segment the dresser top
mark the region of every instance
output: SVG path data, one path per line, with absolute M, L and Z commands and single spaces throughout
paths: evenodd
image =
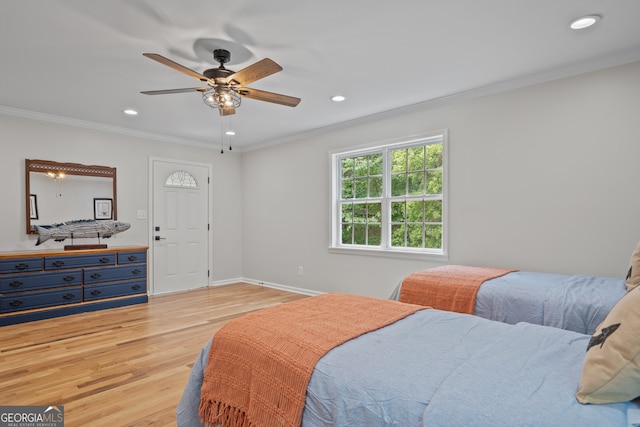
M 70 256 L 74 255 L 95 254 L 119 252 L 123 252 L 144 251 L 148 250 L 148 246 L 121 246 L 117 247 L 112 247 L 97 249 L 68 250 L 56 249 L 31 250 L 13 251 L 0 251 L 0 259 L 23 258 L 33 257 L 66 255 Z

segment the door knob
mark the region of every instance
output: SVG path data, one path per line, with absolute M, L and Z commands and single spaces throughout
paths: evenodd
M 166 240 L 166 238 L 163 238 L 159 236 L 155 236 L 155 240 L 157 241 L 162 240 Z

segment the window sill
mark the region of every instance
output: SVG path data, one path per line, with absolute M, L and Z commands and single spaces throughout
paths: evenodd
M 363 248 L 356 248 L 334 247 L 329 246 L 328 251 L 329 253 L 349 255 L 371 256 L 401 259 L 412 259 L 428 261 L 448 262 L 448 254 L 435 254 L 410 251 Z

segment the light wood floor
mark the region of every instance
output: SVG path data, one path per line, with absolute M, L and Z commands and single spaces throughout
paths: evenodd
M 204 344 L 224 323 L 242 314 L 268 306 L 305 297 L 306 296 L 248 284 L 234 284 L 166 295 L 151 297 L 149 303 L 15 325 L 0 327 L 0 405 L 47 405 L 64 406 L 66 427 L 87 426 L 175 426 L 175 409 L 194 362 Z

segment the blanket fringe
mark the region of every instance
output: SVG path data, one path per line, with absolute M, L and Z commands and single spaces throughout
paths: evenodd
M 200 406 L 201 422 L 208 426 L 233 427 L 251 427 L 252 425 L 245 412 L 230 405 L 215 401 L 210 401 L 208 402 L 202 402 Z

